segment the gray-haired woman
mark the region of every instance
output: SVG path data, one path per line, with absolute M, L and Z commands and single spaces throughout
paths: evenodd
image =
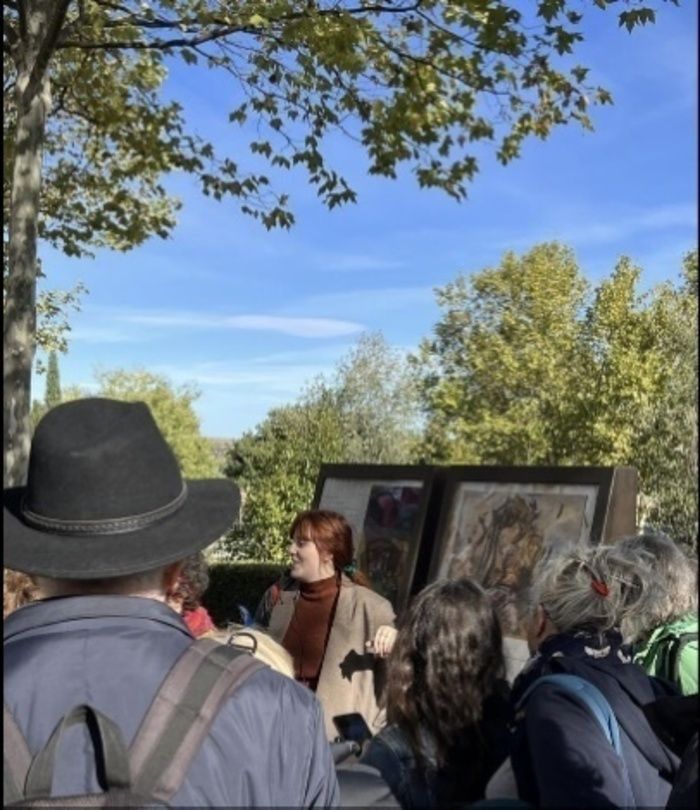
M 698 690 L 698 613 L 697 568 L 667 535 L 652 533 L 623 538 L 615 544 L 621 554 L 647 555 L 660 591 L 645 611 L 637 613 L 631 617 L 629 630 L 635 643 L 635 659 L 649 674 L 671 680 L 684 695 L 696 694 Z
M 576 554 L 543 559 L 534 570 L 531 613 L 526 630 L 533 657 L 513 685 L 512 704 L 516 708 L 528 687 L 543 674 L 568 673 L 579 676 L 595 686 L 605 696 L 620 726 L 621 758 L 606 739 L 591 710 L 572 693 L 555 684 L 543 684 L 533 691 L 515 720 L 511 749 L 511 759 L 520 798 L 542 807 L 665 806 L 679 759 L 659 741 L 643 714 L 643 706 L 673 689 L 648 676 L 641 667 L 633 663 L 620 631 L 638 611 L 645 609 L 655 594 L 651 570 L 645 564 L 643 559 L 610 546 L 587 549 Z

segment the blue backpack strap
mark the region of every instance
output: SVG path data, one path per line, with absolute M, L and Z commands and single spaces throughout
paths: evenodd
M 636 806 L 626 763 L 621 749 L 619 725 L 614 713 L 608 701 L 600 690 L 593 684 L 585 679 L 571 673 L 553 673 L 538 677 L 525 691 L 516 705 L 516 711 L 523 709 L 530 694 L 540 685 L 547 684 L 558 686 L 561 690 L 573 695 L 590 710 L 620 760 L 626 796 L 625 806 L 632 807 Z
M 533 690 L 542 684 L 551 684 L 559 687 L 563 690 L 575 695 L 591 712 L 600 726 L 603 732 L 617 754 L 622 757 L 619 727 L 617 721 L 608 701 L 599 689 L 588 681 L 576 675 L 565 673 L 554 673 L 541 676 L 532 683 L 520 698 L 517 708 L 520 710 Z

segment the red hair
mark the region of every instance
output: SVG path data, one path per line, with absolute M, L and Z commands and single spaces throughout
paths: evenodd
M 289 537 L 293 538 L 298 534 L 304 539 L 313 542 L 319 552 L 330 556 L 336 571 L 345 573 L 355 584 L 370 587 L 370 583 L 366 575 L 358 569 L 349 573 L 344 568 L 353 565 L 353 543 L 352 528 L 344 516 L 336 512 L 328 510 L 306 510 L 297 515 L 290 528 Z

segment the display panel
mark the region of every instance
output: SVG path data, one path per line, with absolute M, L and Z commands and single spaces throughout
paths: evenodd
M 428 468 L 384 465 L 323 465 L 318 480 L 314 507 L 333 510 L 343 514 L 352 526 L 356 556 L 360 568 L 369 578 L 373 588 L 391 602 L 398 614 L 407 606 L 423 531 L 432 475 Z
M 501 615 L 504 636 L 523 638 L 522 624 L 525 616 L 533 566 L 543 553 L 599 541 L 603 530 L 613 474 L 613 468 L 521 468 L 454 467 L 445 472 L 448 479 L 430 565 L 430 581 L 440 578 L 472 577 L 489 590 Z

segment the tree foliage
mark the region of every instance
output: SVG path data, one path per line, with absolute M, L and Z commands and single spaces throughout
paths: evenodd
M 393 177 L 401 163 L 410 162 L 420 184 L 440 187 L 461 198 L 478 167 L 475 143 L 490 140 L 504 164 L 518 155 L 521 144 L 529 136 L 545 138 L 554 127 L 574 121 L 590 127 L 589 107 L 612 100 L 605 89 L 588 85 L 586 68 L 564 62 L 584 38 L 586 9 L 564 0 L 544 0 L 529 10 L 511 2 L 438 2 L 301 2 L 295 0 L 201 3 L 191 0 L 48 2 L 5 3 L 5 163 L 12 168 L 16 119 L 16 84 L 33 44 L 22 15 L 48 13 L 46 66 L 51 85 L 44 146 L 44 188 L 39 235 L 70 255 L 80 255 L 96 246 L 128 247 L 171 229 L 178 205 L 159 184 L 163 172 L 179 169 L 195 172 L 207 194 L 238 197 L 244 210 L 263 219 L 267 226 L 291 224 L 287 195 L 269 192 L 269 177 L 242 169 L 240 157 L 223 155 L 187 128 L 182 106 L 161 94 L 168 67 L 177 62 L 219 70 L 230 76 L 235 102 L 229 117 L 234 124 L 254 123 L 261 136 L 250 142 L 250 150 L 278 168 L 303 167 L 325 203 L 331 206 L 355 199 L 353 191 L 325 160 L 321 141 L 331 130 L 347 131 L 367 149 L 372 173 Z M 650 5 L 621 11 L 618 19 L 630 28 L 654 20 Z
M 589 86 L 586 68 L 569 61 L 583 37 L 584 8 L 566 0 L 541 0 L 531 7 L 501 0 L 221 0 L 215 3 L 187 0 L 13 0 L 4 4 L 4 163 L 3 208 L 8 255 L 4 339 L 5 481 L 18 484 L 24 476 L 28 447 L 31 370 L 36 342 L 37 240 L 41 238 L 70 255 L 83 255 L 102 245 L 126 251 L 152 235 L 167 236 L 174 224 L 178 203 L 164 189 L 163 174 L 180 170 L 195 175 L 206 195 L 238 199 L 242 211 L 259 219 L 267 227 L 289 227 L 293 221 L 289 195 L 271 183 L 268 173 L 300 167 L 327 207 L 354 201 L 357 194 L 327 159 L 326 137 L 339 131 L 358 141 L 367 153 L 370 173 L 393 178 L 404 164 L 411 167 L 420 186 L 438 188 L 461 200 L 478 169 L 481 143 L 492 149 L 503 164 L 517 157 L 525 138 L 546 138 L 555 127 L 573 122 L 590 127 L 589 107 L 612 101 L 608 90 Z M 181 105 L 162 92 L 167 69 L 177 63 L 215 70 L 230 79 L 231 123 L 250 126 L 249 159 L 219 150 L 188 127 Z M 651 5 L 628 0 L 618 19 L 629 29 L 654 20 Z M 593 0 L 592 5 L 604 10 L 612 0 Z
M 344 435 L 343 456 L 350 462 L 395 463 L 408 463 L 415 455 L 419 433 L 417 389 L 405 356 L 387 343 L 380 332 L 363 334 L 356 346 L 339 362 L 333 379 L 328 384 L 334 396 L 335 406 Z
M 315 480 L 322 462 L 342 460 L 342 429 L 330 396 L 325 392 L 318 392 L 295 404 L 272 410 L 255 430 L 246 433 L 234 443 L 225 472 L 239 484 L 243 493 L 242 522 L 233 531 L 224 546 L 233 559 L 284 561 L 288 538 L 287 532 L 296 513 L 309 506 L 312 500 Z
M 209 441 L 201 435 L 199 419 L 194 409 L 194 404 L 199 396 L 198 391 L 190 385 L 174 386 L 166 377 L 143 370 L 131 371 L 117 369 L 97 373 L 98 389 L 96 395 L 130 402 L 143 401 L 149 406 L 156 422 L 179 462 L 183 475 L 188 478 L 220 477 L 218 465 Z
M 558 244 L 543 244 L 521 257 L 508 252 L 499 267 L 487 269 L 470 278 L 463 275 L 437 292 L 437 300 L 445 314 L 434 330 L 435 338 L 423 341 L 415 362 L 422 378 L 422 395 L 427 418 L 424 452 L 431 459 L 469 463 L 569 464 L 573 451 L 570 434 L 578 405 L 567 398 L 573 381 L 580 373 L 579 342 L 576 318 L 583 307 L 587 288 L 570 250 Z
M 44 403 L 47 409 L 52 408 L 61 403 L 62 399 L 57 351 L 51 351 L 49 355 L 47 371 Z
M 642 516 L 644 520 L 665 530 L 672 536 L 685 542 L 697 557 L 698 481 L 698 255 L 696 251 L 686 255 L 681 286 L 664 285 L 650 310 L 650 319 L 657 330 L 665 359 L 663 368 L 664 382 L 662 393 L 639 426 L 635 454 L 643 474 L 647 496 Z
M 319 379 L 309 386 L 297 403 L 273 410 L 255 430 L 246 433 L 233 444 L 226 472 L 238 482 L 244 493 L 242 523 L 229 538 L 225 546 L 234 558 L 283 561 L 286 557 L 288 529 L 296 513 L 310 506 L 321 464 L 334 462 L 399 463 L 410 461 L 417 441 L 417 400 L 405 357 L 390 348 L 380 334 L 369 334 L 362 337 L 355 348 L 339 363 L 331 379 Z
M 647 293 L 639 292 L 640 270 L 623 256 L 610 275 L 592 291 L 569 249 L 552 242 L 537 246 L 522 257 L 507 253 L 499 267 L 487 269 L 469 278 L 462 276 L 437 292 L 443 314 L 431 338 L 424 340 L 413 361 L 420 379 L 426 426 L 422 454 L 426 460 L 476 464 L 631 465 L 639 469 L 642 493 L 640 519 L 670 529 L 678 539 L 692 545 L 697 543 L 697 254 L 691 254 L 685 261 L 685 282 L 681 285 L 667 285 Z

